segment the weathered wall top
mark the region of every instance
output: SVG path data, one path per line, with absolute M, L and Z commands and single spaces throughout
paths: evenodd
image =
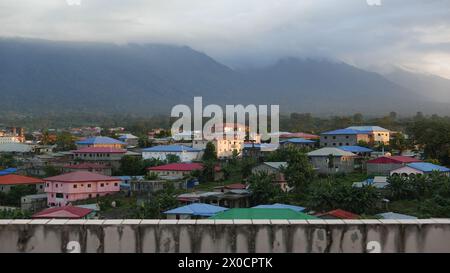
M 0 220 L 0 252 L 154 252 L 177 252 L 181 253 L 200 252 L 242 253 L 311 252 L 450 252 L 450 219 L 406 220 L 132 220 L 48 220 L 41 219 L 37 220 Z

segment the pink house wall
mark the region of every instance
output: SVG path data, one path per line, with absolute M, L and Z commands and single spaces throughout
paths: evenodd
M 81 182 L 64 182 L 46 181 L 45 187 L 45 191 L 47 194 L 47 202 L 50 206 L 53 204 L 63 206 L 67 205 L 68 202 L 73 201 L 91 198 L 98 196 L 102 196 L 120 191 L 120 181 L 119 180 L 115 181 L 103 181 Z M 64 198 L 56 198 L 56 193 L 62 193 Z

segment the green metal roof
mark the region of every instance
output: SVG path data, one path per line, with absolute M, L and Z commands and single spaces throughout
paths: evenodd
M 319 219 L 316 217 L 312 216 L 289 209 L 275 209 L 253 208 L 237 208 L 233 209 L 230 209 L 226 211 L 221 212 L 210 218 L 211 219 L 279 219 L 283 220 L 292 219 L 298 219 L 302 220 L 307 219 Z

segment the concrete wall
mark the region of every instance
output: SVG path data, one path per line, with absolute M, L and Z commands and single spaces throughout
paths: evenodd
M 247 253 L 308 252 L 450 252 L 450 220 L 297 220 L 293 221 L 281 220 L 134 220 L 0 220 L 0 252 L 142 252 L 146 253 L 163 252 L 178 252 L 182 253 L 197 252 Z

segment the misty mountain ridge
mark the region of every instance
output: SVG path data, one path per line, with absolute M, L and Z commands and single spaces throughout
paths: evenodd
M 281 112 L 309 112 L 317 114 L 348 114 L 357 112 L 373 114 L 386 113 L 390 111 L 407 114 L 419 111 L 427 113 L 449 114 L 450 104 L 433 101 L 425 80 L 420 80 L 424 85 L 408 85 L 404 77 L 383 75 L 366 71 L 344 63 L 326 60 L 289 58 L 284 58 L 269 66 L 247 69 L 232 69 L 218 62 L 209 56 L 188 47 L 157 44 L 135 44 L 119 45 L 103 43 L 56 42 L 41 40 L 13 39 L 0 39 L 0 110 L 33 113 L 79 111 L 88 112 L 150 114 L 160 113 L 169 115 L 171 107 L 177 104 L 193 104 L 193 96 L 203 96 L 204 104 L 279 104 Z M 444 90 L 446 85 L 437 80 L 435 86 L 437 92 Z

